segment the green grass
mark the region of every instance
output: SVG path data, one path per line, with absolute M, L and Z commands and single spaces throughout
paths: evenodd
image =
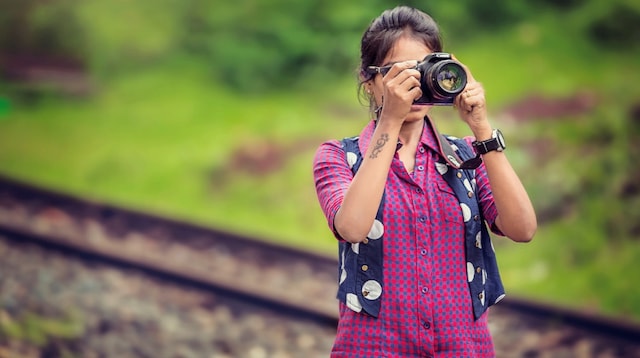
M 510 292 L 545 301 L 559 303 L 577 308 L 638 320 L 638 303 L 636 298 L 634 284 L 637 279 L 635 263 L 640 255 L 640 249 L 632 242 L 607 242 L 602 238 L 607 236 L 603 230 L 595 230 L 592 225 L 585 224 L 584 218 L 573 217 L 542 227 L 539 232 L 537 239 L 525 245 L 496 242 L 496 249 L 501 267 L 501 274 Z
M 97 95 L 86 102 L 45 100 L 33 107 L 15 105 L 11 113 L 0 121 L 0 163 L 3 173 L 74 193 L 133 207 L 259 235 L 297 245 L 333 251 L 333 242 L 319 234 L 320 211 L 316 201 L 311 172 L 311 158 L 318 143 L 340 132 L 350 133 L 358 129 L 363 121 L 335 119 L 334 112 L 351 113 L 357 118 L 360 105 L 349 101 L 319 102 L 305 94 L 270 93 L 263 96 L 243 97 L 218 88 L 207 80 L 206 69 L 199 64 L 181 61 L 178 67 L 173 63 L 112 79 L 105 84 Z M 285 157 L 282 170 L 272 173 L 230 172 L 229 157 L 235 151 L 244 148 L 258 156 L 264 141 L 275 142 Z
M 51 340 L 71 340 L 76 339 L 82 336 L 84 329 L 81 318 L 74 314 L 69 314 L 65 317 L 46 317 L 27 312 L 13 320 L 8 317 L 4 317 L 0 322 L 0 337 L 4 337 L 26 341 L 41 347 L 45 345 Z
M 340 82 L 309 81 L 292 89 L 247 95 L 234 93 L 213 83 L 207 66 L 181 57 L 129 73 L 122 73 L 101 81 L 98 93 L 86 101 L 46 98 L 33 105 L 16 101 L 0 103 L 0 173 L 83 196 L 259 237 L 335 256 L 335 243 L 317 204 L 310 165 L 315 149 L 323 140 L 357 134 L 367 120 L 367 109 L 357 102 L 354 81 L 349 77 Z M 521 24 L 512 31 L 482 36 L 471 43 L 451 44 L 450 50 L 466 63 L 485 87 L 495 126 L 503 128 L 509 141 L 508 155 L 523 179 L 539 212 L 571 200 L 569 213 L 544 224 L 533 242 L 522 246 L 497 237 L 495 241 L 507 292 L 640 319 L 639 288 L 632 284 L 640 278 L 634 267 L 640 256 L 630 225 L 638 221 L 639 198 L 621 198 L 620 189 L 631 176 L 637 159 L 630 149 L 639 136 L 629 127 L 628 110 L 640 93 L 634 84 L 640 82 L 636 53 L 605 52 L 562 28 L 552 18 L 541 16 L 536 23 Z M 498 115 L 501 108 L 528 95 L 565 96 L 584 90 L 596 93 L 600 104 L 594 111 L 572 118 L 561 118 L 521 123 L 503 121 Z M 258 174 L 250 168 L 234 168 L 231 157 L 240 150 L 260 157 L 272 142 L 284 159 L 272 172 Z M 463 136 L 469 132 L 448 107 L 433 109 L 440 131 Z M 536 163 L 525 145 L 543 139 L 550 140 L 555 146 L 548 157 Z

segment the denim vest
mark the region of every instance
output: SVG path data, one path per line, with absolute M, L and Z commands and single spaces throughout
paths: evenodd
M 456 169 L 447 165 L 442 159 L 435 165 L 438 171 L 455 193 L 462 211 L 465 227 L 465 249 L 467 276 L 474 315 L 477 320 L 491 305 L 501 300 L 505 294 L 490 236 L 477 201 L 476 190 L 475 169 Z M 364 312 L 374 317 L 378 317 L 381 306 L 381 299 L 384 290 L 383 275 L 383 241 L 384 235 L 383 212 L 385 197 L 384 192 L 373 225 L 365 241 L 353 244 L 345 241 L 339 242 L 339 285 L 337 298 L 355 312 Z M 358 145 L 358 137 L 349 137 L 341 141 L 349 165 L 355 175 L 361 165 L 363 158 Z M 476 156 L 473 150 L 464 140 L 453 137 L 446 137 L 450 145 L 463 160 Z M 361 269 L 366 264 L 367 270 Z

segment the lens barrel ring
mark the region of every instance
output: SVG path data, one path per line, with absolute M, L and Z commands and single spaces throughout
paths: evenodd
M 452 60 L 442 60 L 429 67 L 423 77 L 423 80 L 426 84 L 434 98 L 439 99 L 443 99 L 455 97 L 464 90 L 467 82 L 467 77 L 464 68 L 458 63 Z

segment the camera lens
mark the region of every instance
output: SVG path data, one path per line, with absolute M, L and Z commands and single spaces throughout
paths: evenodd
M 446 60 L 437 63 L 429 69 L 429 77 L 431 80 L 429 86 L 435 98 L 451 98 L 463 91 L 466 85 L 467 81 L 466 73 L 463 67 L 454 61 Z

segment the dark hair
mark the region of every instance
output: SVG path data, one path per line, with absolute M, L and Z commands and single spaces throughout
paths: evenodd
M 359 92 L 362 93 L 362 84 L 372 79 L 374 76 L 366 72 L 367 66 L 379 66 L 398 38 L 406 34 L 424 43 L 432 52 L 441 52 L 443 47 L 438 26 L 434 20 L 427 14 L 417 9 L 406 6 L 399 6 L 392 9 L 386 10 L 378 17 L 373 20 L 363 35 L 361 41 L 361 59 L 358 71 L 359 75 Z

